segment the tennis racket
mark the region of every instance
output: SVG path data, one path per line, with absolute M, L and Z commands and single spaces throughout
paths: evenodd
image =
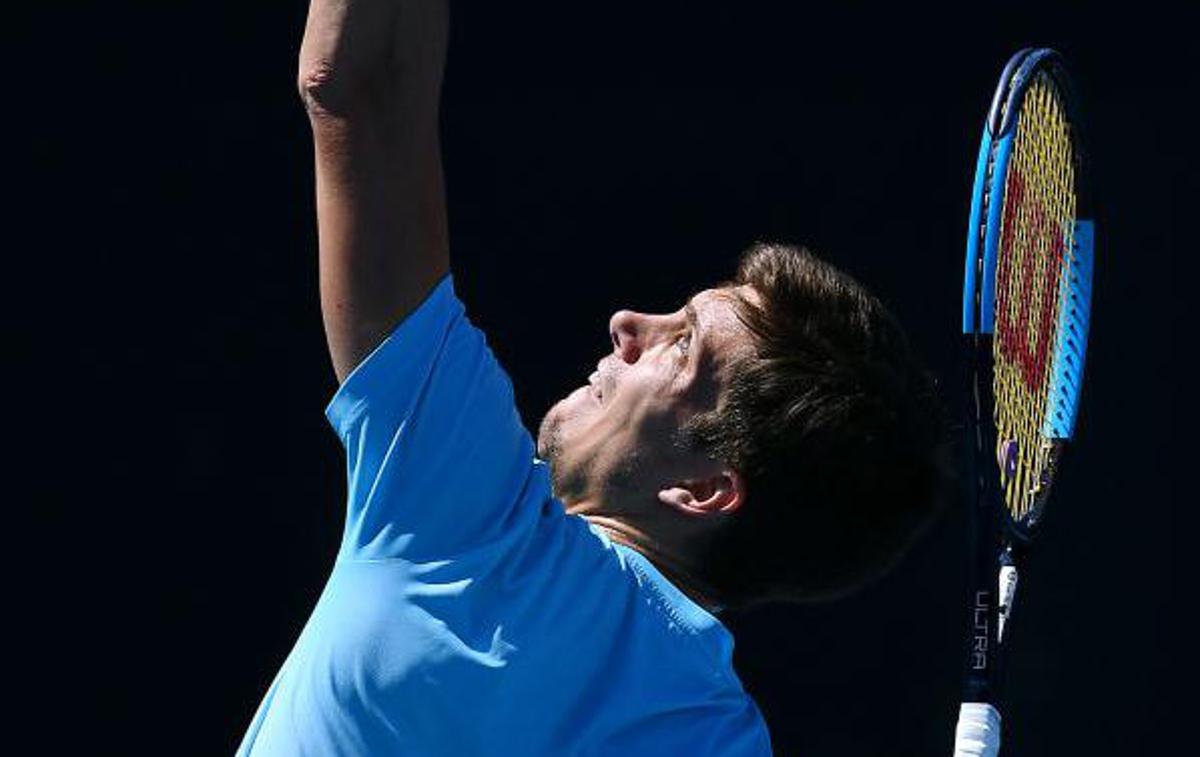
M 1089 326 L 1094 235 L 1077 100 L 1061 56 L 1051 49 L 1023 49 L 1008 60 L 992 100 L 978 158 L 970 212 L 962 312 L 970 393 L 967 425 L 971 455 L 971 584 L 964 692 L 955 736 L 955 757 L 998 755 L 1000 746 L 1000 711 L 1006 634 L 1010 633 L 1018 579 L 1036 531 L 1045 516 L 1052 486 L 1073 433 L 1078 410 Z

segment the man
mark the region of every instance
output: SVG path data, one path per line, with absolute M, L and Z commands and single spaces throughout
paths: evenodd
M 260 706 L 241 745 L 240 754 L 589 755 L 769 755 L 767 725 L 731 668 L 732 638 L 714 613 L 774 600 L 811 601 L 845 594 L 887 570 L 936 511 L 941 425 L 929 383 L 885 309 L 854 281 L 797 247 L 759 244 L 744 254 L 735 280 L 697 293 L 673 313 L 652 315 L 620 310 L 609 321 L 613 345 L 588 382 L 550 409 L 535 445 L 515 410 L 511 384 L 456 296 L 450 272 L 437 123 L 448 14 L 445 0 L 312 0 L 300 56 L 300 87 L 314 134 L 322 309 L 333 364 L 341 385 L 326 411 L 347 452 L 349 484 L 347 521 L 335 568 L 311 618 Z

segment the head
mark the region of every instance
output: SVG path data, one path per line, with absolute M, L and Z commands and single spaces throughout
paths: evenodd
M 694 295 L 675 312 L 655 315 L 619 310 L 609 321 L 613 351 L 600 360 L 588 383 L 555 405 L 541 424 L 538 454 L 550 463 L 555 490 L 569 511 L 584 515 L 649 556 L 711 605 L 741 609 L 769 601 L 815 601 L 847 593 L 887 571 L 937 512 L 945 479 L 942 412 L 927 374 L 914 359 L 894 317 L 856 281 L 799 247 L 758 243 L 743 254 L 735 279 Z

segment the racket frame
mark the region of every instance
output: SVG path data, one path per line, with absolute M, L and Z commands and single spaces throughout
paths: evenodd
M 1055 50 L 1026 48 L 1013 55 L 1004 68 L 990 106 L 977 160 L 970 215 L 964 282 L 962 321 L 968 400 L 968 508 L 971 532 L 969 637 L 965 658 L 963 701 L 999 706 L 1004 676 L 1004 636 L 1001 632 L 1012 612 L 1017 582 L 1049 497 L 1050 485 L 1043 488 L 1030 511 L 1017 521 L 1005 506 L 1000 467 L 995 461 L 997 445 L 993 391 L 994 362 L 993 349 L 996 262 L 1001 233 L 1004 181 L 1013 146 L 1020 104 L 1039 70 L 1052 76 L 1071 128 L 1075 161 L 1076 219 L 1092 218 L 1086 160 L 1079 132 L 1080 119 L 1078 97 Z M 1090 219 L 1076 223 L 1076 245 L 1086 263 L 1074 294 L 1090 298 L 1093 231 Z M 1067 369 L 1076 389 L 1082 375 L 1082 356 L 1085 351 L 1088 308 L 1084 302 L 1082 321 L 1083 341 L 1076 366 L 1055 367 L 1055 376 Z M 1064 439 L 1055 439 L 1049 483 L 1060 474 Z M 1057 427 L 1067 439 L 1074 425 L 1076 403 Z

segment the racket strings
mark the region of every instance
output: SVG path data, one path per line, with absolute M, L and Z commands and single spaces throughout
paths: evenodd
M 997 459 L 1004 473 L 1005 501 L 1013 518 L 1020 520 L 1036 508 L 1053 471 L 1058 445 L 1043 433 L 1047 414 L 1051 411 L 1050 383 L 1054 356 L 1058 349 L 1060 313 L 1067 286 L 1073 243 L 1076 203 L 1070 127 L 1053 81 L 1044 73 L 1038 73 L 1027 91 L 1020 110 L 1005 186 L 996 276 L 995 365 L 994 383 L 997 436 Z

